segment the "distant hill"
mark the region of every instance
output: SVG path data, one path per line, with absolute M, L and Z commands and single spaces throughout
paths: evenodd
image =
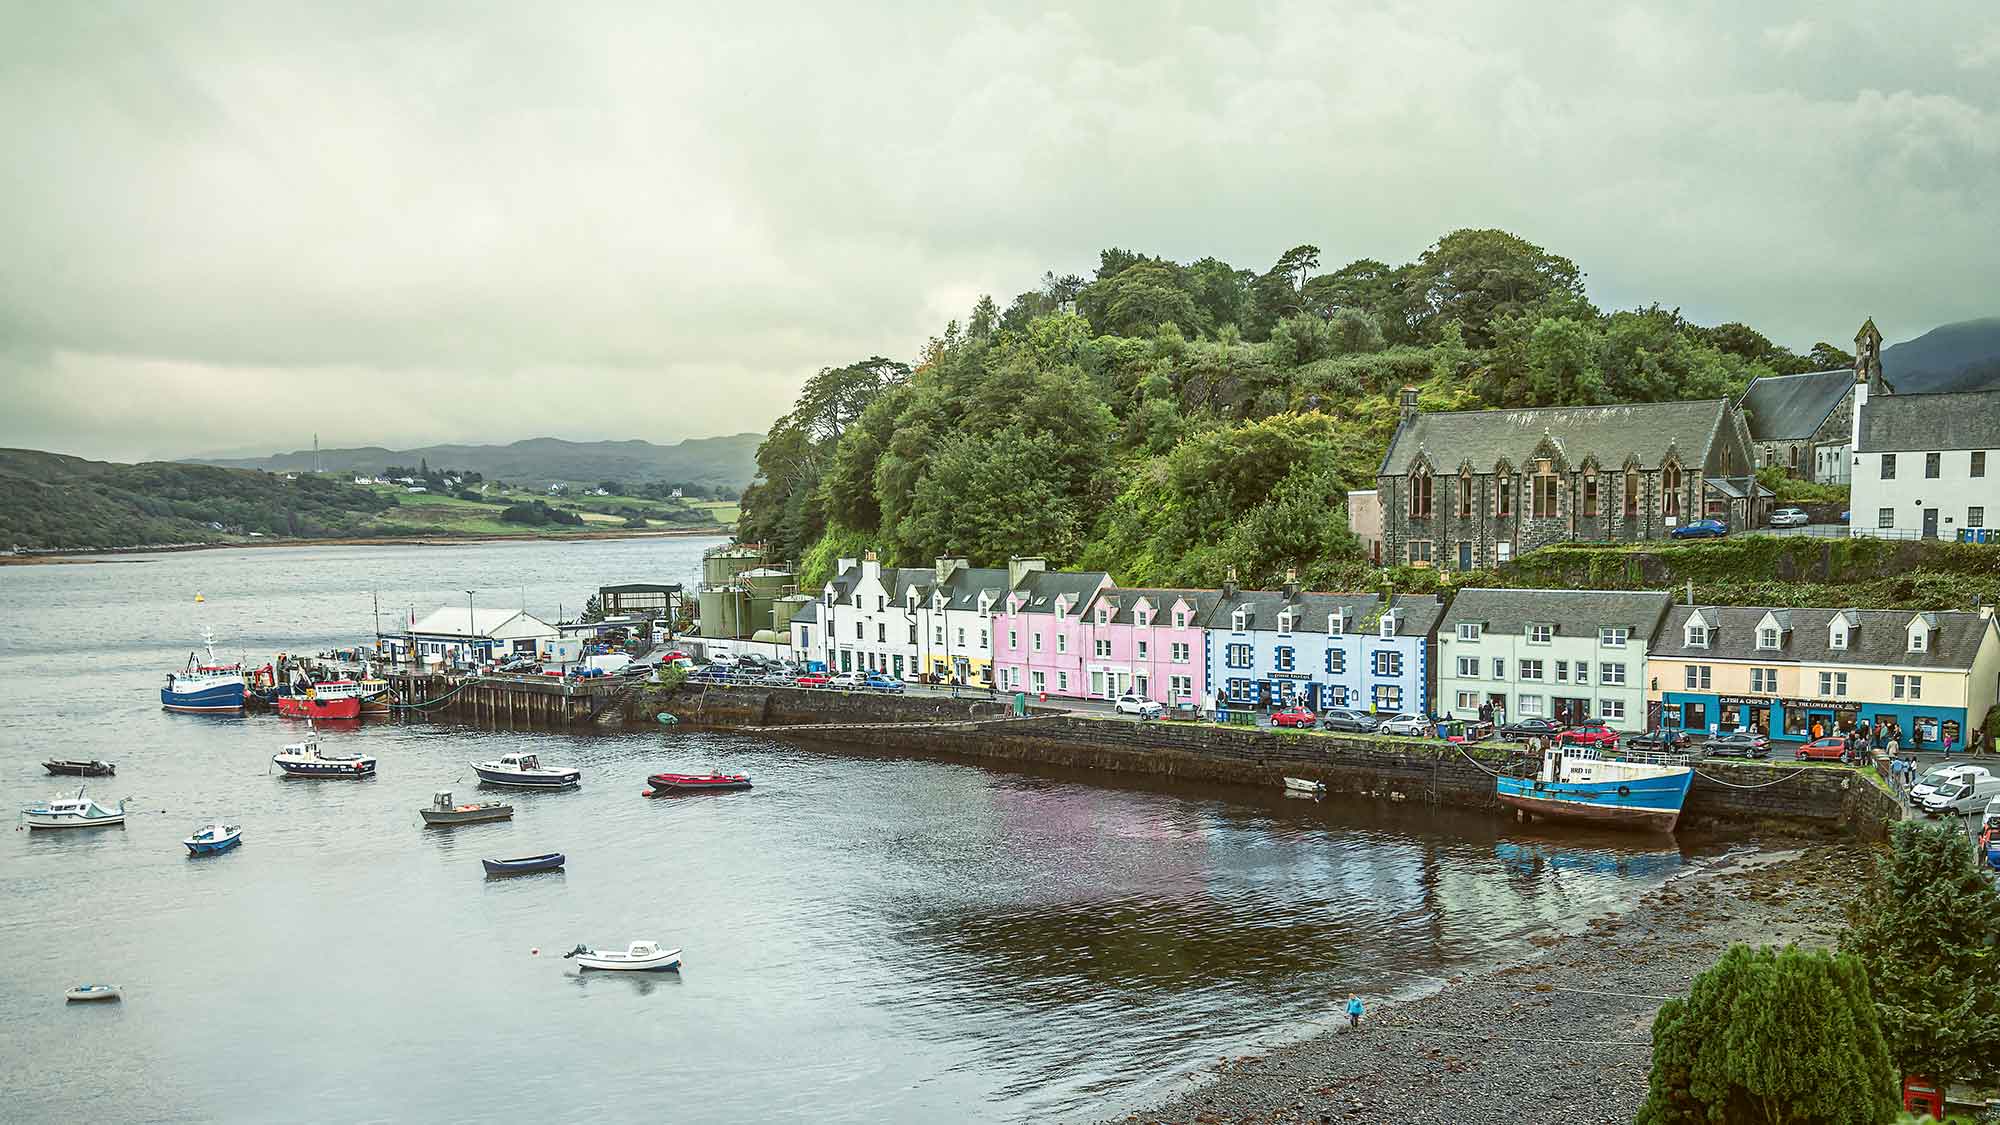
M 1943 325 L 1915 339 L 1886 347 L 1882 353 L 1883 373 L 1902 394 L 2000 388 L 2000 317 L 1989 317 Z
M 537 486 L 558 482 L 589 484 L 605 481 L 692 483 L 739 493 L 755 475 L 755 452 L 764 435 L 745 433 L 723 437 L 692 439 L 665 446 L 641 440 L 579 442 L 543 437 L 501 445 L 438 445 L 402 450 L 370 447 L 297 451 L 258 458 L 188 458 L 186 463 L 271 471 L 312 471 L 318 463 L 329 473 L 379 473 L 389 465 L 412 466 L 426 460 L 433 468 L 455 468 L 478 472 L 487 479 Z
M 395 499 L 339 479 L 304 477 L 289 482 L 281 476 L 215 467 L 156 462 L 133 465 L 95 461 L 32 450 L 0 449 L 0 549 L 106 549 L 147 545 L 214 542 L 251 533 L 269 537 L 338 537 L 360 534 L 398 504 Z

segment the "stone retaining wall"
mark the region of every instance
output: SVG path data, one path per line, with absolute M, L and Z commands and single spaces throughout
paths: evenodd
M 1003 703 L 785 688 L 708 686 L 636 693 L 627 706 L 627 719 L 648 723 L 658 711 L 669 711 L 682 723 L 719 729 L 797 726 L 794 737 L 832 746 L 855 745 L 920 754 L 948 754 L 999 762 L 1026 762 L 1272 787 L 1289 775 L 1323 782 L 1331 792 L 1371 798 L 1500 810 L 1491 772 L 1518 760 L 1503 750 L 1475 747 L 1469 754 L 1437 742 L 1328 733 L 1129 720 L 1039 709 L 1031 720 L 990 721 L 1011 714 Z M 1902 810 L 1882 788 L 1852 770 L 1794 766 L 1783 761 L 1770 764 L 1702 762 L 1682 818 L 1687 826 L 1777 827 L 1879 838 Z M 813 723 L 915 723 L 907 730 L 875 728 L 862 733 L 812 732 Z

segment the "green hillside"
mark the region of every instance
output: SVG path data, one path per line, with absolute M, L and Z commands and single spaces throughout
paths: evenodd
M 304 450 L 258 458 L 187 459 L 191 463 L 277 472 L 311 472 L 319 465 L 328 473 L 378 475 L 390 466 L 446 465 L 482 474 L 484 478 L 540 487 L 555 483 L 592 484 L 604 480 L 684 484 L 733 499 L 753 477 L 755 451 L 763 435 L 750 433 L 719 437 L 686 440 L 669 446 L 639 440 L 579 442 L 550 438 L 534 438 L 503 445 L 437 445 L 398 451 L 380 447 Z
M 875 544 L 893 564 L 921 564 L 948 552 L 995 564 L 1014 552 L 1108 570 L 1124 584 L 1219 584 L 1232 570 L 1245 585 L 1277 582 L 1289 568 L 1322 589 L 1348 575 L 1361 557 L 1345 525 L 1345 492 L 1370 486 L 1397 419 L 1397 391 L 1414 384 L 1426 410 L 1706 398 L 1738 394 L 1754 376 L 1848 365 L 1850 356 L 1825 343 L 1801 357 L 1743 324 L 1695 325 L 1663 305 L 1605 312 L 1590 304 L 1576 263 L 1501 230 L 1459 230 L 1401 266 L 1366 259 L 1322 271 L 1316 246 L 1296 246 L 1260 273 L 1208 258 L 1186 264 L 1119 249 L 1104 250 L 1093 278 L 1051 275 L 1003 309 L 989 297 L 931 341 L 913 366 L 876 358 L 820 371 L 757 452 L 758 480 L 746 493 L 740 532 L 806 564 L 808 582 L 818 581 L 835 557 Z

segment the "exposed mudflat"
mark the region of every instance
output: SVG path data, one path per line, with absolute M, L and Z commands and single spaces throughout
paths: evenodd
M 1433 994 L 1401 1002 L 1365 997 L 1369 1012 L 1360 1029 L 1346 1028 L 1343 996 L 1328 996 L 1321 1034 L 1259 1055 L 1221 1061 L 1188 1092 L 1159 1107 L 1115 1119 L 1124 1122 L 1199 1123 L 1343 1121 L 1521 1125 L 1538 1122 L 1630 1122 L 1643 1100 L 1651 1057 L 1650 1028 L 1663 997 L 1684 995 L 1693 978 L 1735 941 L 1829 947 L 1843 925 L 1841 912 L 1868 867 L 1869 851 L 1845 844 L 1731 854 L 1671 880 L 1623 914 L 1591 920 L 1573 932 L 1540 938 L 1536 955 L 1488 974 L 1452 978 Z

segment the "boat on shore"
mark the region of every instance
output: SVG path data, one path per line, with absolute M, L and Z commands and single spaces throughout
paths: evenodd
M 678 971 L 681 963 L 681 949 L 662 950 L 655 941 L 633 941 L 624 952 L 615 951 L 599 952 L 581 943 L 564 955 L 566 959 L 576 959 L 581 969 L 589 970 L 653 972 L 662 971 Z
M 65 1002 L 87 1002 L 114 1001 L 121 999 L 121 992 L 118 986 L 103 984 L 83 984 L 71 988 L 65 991 Z
M 375 775 L 377 762 L 375 758 L 357 753 L 322 750 L 316 736 L 304 742 L 286 745 L 271 760 L 289 777 L 357 779 Z
M 1313 795 L 1323 795 L 1326 791 L 1325 783 L 1296 777 L 1284 777 L 1284 788 L 1289 792 L 1295 792 Z
M 217 820 L 196 827 L 189 838 L 182 841 L 192 855 L 221 853 L 235 847 L 241 842 L 241 827 Z
M 1592 748 L 1557 745 L 1545 748 L 1539 770 L 1534 777 L 1496 777 L 1496 796 L 1500 802 L 1535 817 L 1671 832 L 1676 827 L 1694 772 L 1682 756 L 1630 752 L 1618 758 L 1604 756 Z
M 482 783 L 505 787 L 539 789 L 560 789 L 580 784 L 580 772 L 572 767 L 542 766 L 536 753 L 504 754 L 499 760 L 472 764 L 472 768 Z
M 240 714 L 244 708 L 245 685 L 241 664 L 220 664 L 213 651 L 213 632 L 204 627 L 202 635 L 206 660 L 199 659 L 192 651 L 183 670 L 168 674 L 160 693 L 162 707 L 166 710 L 185 713 L 225 713 Z
M 30 829 L 60 829 L 105 827 L 124 824 L 126 814 L 125 807 L 127 798 L 119 800 L 115 807 L 108 807 L 87 796 L 84 788 L 79 788 L 74 796 L 58 796 L 23 809 L 21 814 Z
M 495 802 L 456 804 L 450 791 L 437 791 L 430 806 L 419 810 L 426 826 L 445 826 L 511 819 L 514 810 L 511 805 Z
M 727 791 L 748 789 L 752 787 L 749 775 L 713 773 L 703 775 L 662 772 L 648 777 L 649 788 L 648 797 L 684 793 Z
M 487 876 L 505 876 L 559 870 L 566 866 L 566 857 L 561 853 L 548 853 L 544 855 L 506 859 L 481 859 L 483 867 Z
M 43 763 L 48 774 L 90 777 L 111 776 L 115 775 L 115 764 L 94 759 L 89 761 L 69 760 L 50 760 Z

